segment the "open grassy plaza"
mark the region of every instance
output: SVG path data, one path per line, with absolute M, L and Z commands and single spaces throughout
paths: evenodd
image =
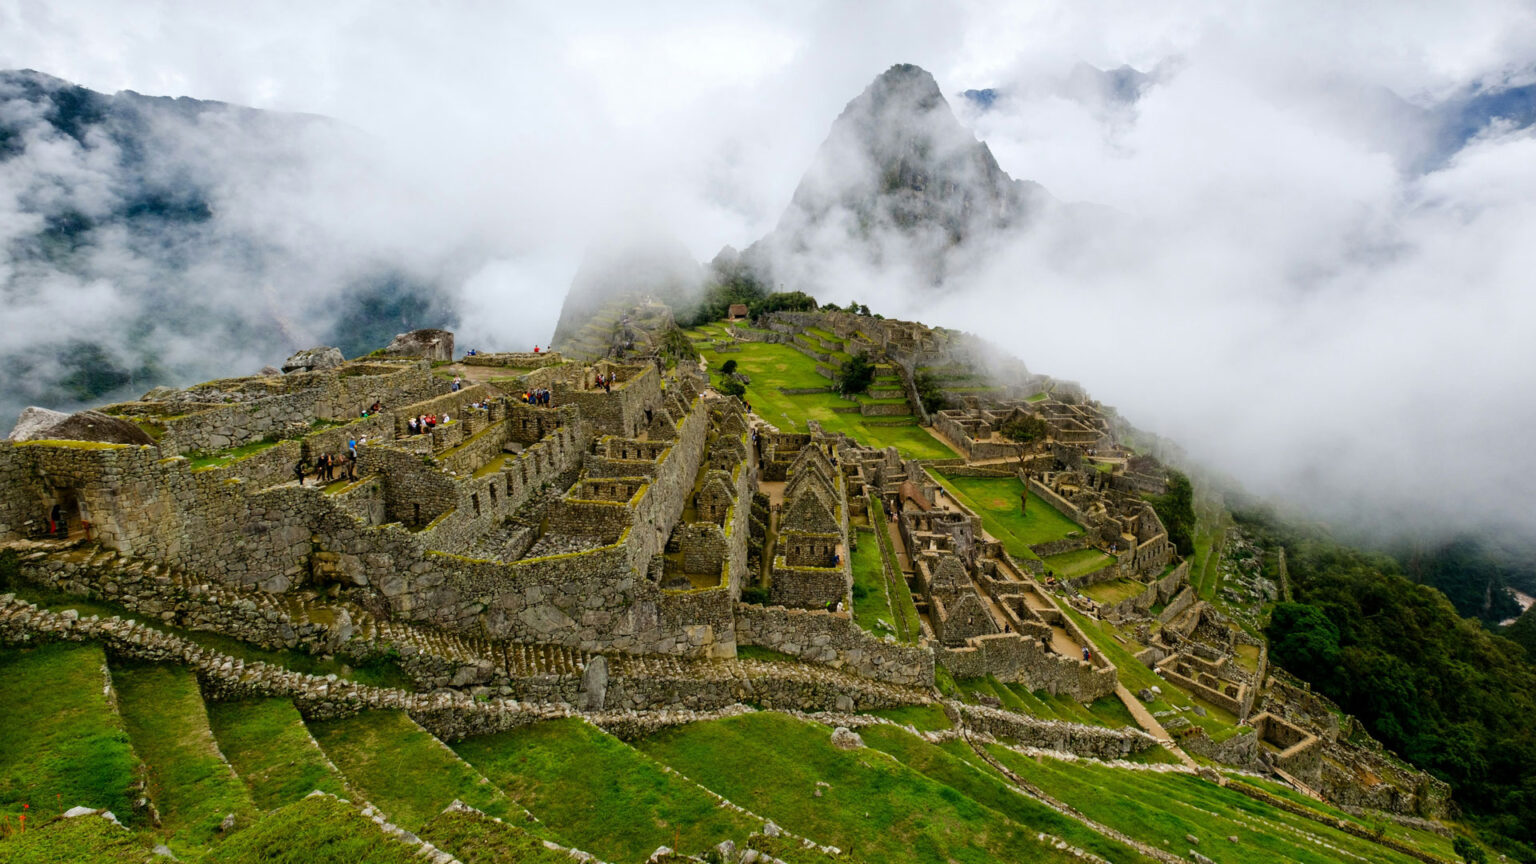
M 723 325 L 716 324 L 687 331 L 709 366 L 711 380 L 717 385 L 722 381 L 720 369 L 729 359 L 737 362 L 736 371 L 750 378 L 744 398 L 751 404 L 755 413 L 784 431 L 807 432 L 807 421 L 815 420 L 829 433 L 845 433 L 867 446 L 882 448 L 893 445 L 906 457 L 921 459 L 952 459 L 959 455 L 920 426 L 913 416 L 866 417 L 859 413 L 860 399 L 844 399 L 836 393 L 834 382 L 816 371 L 817 361 L 787 345 L 777 343 L 734 341 L 729 351 L 719 351 L 716 340 L 725 340 Z M 784 390 L 822 389 L 828 392 L 788 395 Z M 905 399 L 864 399 L 877 404 L 904 403 Z
M 980 517 L 986 530 L 1002 543 L 1009 553 L 1020 558 L 1037 558 L 1029 546 L 1064 538 L 1083 529 L 1034 493 L 1029 493 L 1026 512 L 1020 512 L 1020 495 L 1025 491 L 1022 482 L 1014 477 L 968 477 L 947 475 L 941 470 L 929 470 L 931 474 L 949 494 Z

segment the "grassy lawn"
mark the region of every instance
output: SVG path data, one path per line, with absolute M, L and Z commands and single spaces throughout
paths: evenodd
M 1090 817 L 1179 856 L 1192 848 L 1220 864 L 1266 864 L 1275 860 L 1324 864 L 1347 860 L 1404 864 L 1416 860 L 1376 844 L 1270 806 L 1186 774 L 1123 770 L 1086 762 L 1064 762 L 1047 758 L 1029 758 L 993 744 L 988 750 L 1008 768 L 1054 797 L 1069 802 Z M 1193 835 L 1202 842 L 1194 847 L 1184 835 Z M 1237 844 L 1225 840 L 1227 836 L 1239 837 Z
M 738 843 L 761 825 L 739 813 L 719 807 L 713 798 L 685 779 L 666 771 L 626 744 L 579 719 L 550 721 L 498 734 L 467 739 L 454 744 L 456 751 L 535 815 L 568 844 L 610 861 L 643 861 L 661 844 L 695 855 L 728 838 Z
M 1099 603 L 1112 605 L 1137 596 L 1144 592 L 1147 588 L 1145 584 L 1124 578 L 1121 578 L 1095 584 L 1082 589 L 1082 593 Z
M 1065 578 L 1075 578 L 1096 572 L 1116 562 L 1118 558 L 1093 548 L 1088 548 L 1049 556 L 1043 559 L 1046 565 Z M 1133 596 L 1141 591 L 1137 591 L 1127 596 Z
M 1014 789 L 1004 777 L 978 757 L 964 741 L 949 741 L 942 745 L 934 745 L 901 730 L 877 725 L 860 731 L 867 745 L 887 753 L 908 767 L 1027 828 L 1051 834 L 1116 864 L 1132 864 L 1151 860 L 1127 846 L 1104 837 L 1081 823 Z
M 706 347 L 701 350 L 712 372 L 712 380 L 718 385 L 720 367 L 729 360 L 736 360 L 738 371 L 752 379 L 744 395 L 756 413 L 786 432 L 806 432 L 808 419 L 817 421 L 830 433 L 846 433 L 868 446 L 880 448 L 896 446 L 906 457 L 924 459 L 953 458 L 958 455 L 912 420 L 910 424 L 897 426 L 869 426 L 861 415 L 836 413 L 833 409 L 857 407 L 858 402 L 841 399 L 836 393 L 821 393 L 790 396 L 781 393 L 779 389 L 831 388 L 835 383 L 815 372 L 817 362 L 784 344 L 741 342 L 741 351 L 720 352 Z M 869 418 L 888 421 L 893 418 Z
M 895 583 L 888 585 L 888 596 L 897 630 L 898 641 L 915 643 L 921 635 L 921 623 L 910 591 L 903 575 L 887 529 L 887 522 L 883 506 L 876 497 L 869 500 L 872 517 L 876 524 L 875 530 L 882 554 L 890 563 Z
M 297 710 L 288 699 L 274 698 L 254 701 L 212 703 L 208 705 L 209 720 L 223 753 L 250 790 L 257 806 L 270 810 L 295 802 L 317 789 L 345 798 L 352 798 L 344 779 L 328 762 L 323 752 L 314 741 Z
M 456 798 L 499 818 L 522 817 L 522 812 L 497 786 L 484 782 L 482 776 L 401 711 L 367 711 L 349 718 L 309 724 L 314 737 L 352 786 L 387 815 L 392 822 L 407 830 L 418 831 Z
M 189 668 L 157 665 L 113 667 L 113 677 L 119 693 L 119 707 L 135 749 L 149 768 L 149 796 L 156 804 L 169 845 L 174 849 L 207 846 L 217 839 L 220 824 L 227 814 L 234 814 L 237 826 L 248 827 L 255 821 L 256 809 L 249 792 L 222 756 L 209 725 L 208 717 L 195 674 Z
M 1003 543 L 1009 553 L 1020 558 L 1037 558 L 1028 546 L 1064 538 L 1074 532 L 1083 531 L 1081 527 L 1034 494 L 1030 492 L 1027 513 L 1020 513 L 1020 494 L 1025 490 L 1018 478 L 968 477 L 948 477 L 940 471 L 930 471 L 938 482 L 953 496 L 979 515 L 987 531 Z
M 887 591 L 880 545 L 873 531 L 859 530 L 857 534 L 857 546 L 851 561 L 854 580 L 853 595 L 853 611 L 856 623 L 864 630 L 878 636 L 897 633 Z
M 10 826 L 26 804 L 37 823 L 77 805 L 110 809 L 126 823 L 134 817 L 132 787 L 138 767 L 123 722 L 103 695 L 105 657 L 99 646 L 58 643 L 32 649 L 0 651 L 0 743 L 0 813 Z
M 829 728 L 768 711 L 665 730 L 641 741 L 638 747 L 737 803 L 767 817 L 791 831 L 833 845 L 861 860 L 888 862 L 983 862 L 1006 861 L 1054 862 L 1076 860 L 1036 838 L 1035 832 L 976 802 L 962 792 L 870 750 L 840 751 L 829 744 Z
M 265 816 L 254 826 L 235 834 L 202 860 L 203 864 L 387 864 L 420 864 L 419 849 L 387 835 L 376 825 L 347 804 L 325 796 L 316 796 L 304 799 Z
M 571 864 L 572 859 L 567 853 L 546 848 L 538 837 L 511 823 L 497 821 L 475 813 L 454 811 L 440 813 L 421 833 L 421 838 L 449 852 L 466 864 Z

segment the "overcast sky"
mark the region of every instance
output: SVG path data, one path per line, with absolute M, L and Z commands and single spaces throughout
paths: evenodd
M 1536 522 L 1536 339 L 1536 140 L 1529 130 L 1492 129 L 1428 174 L 1410 165 L 1412 129 L 1384 92 L 1426 109 L 1479 84 L 1496 87 L 1536 81 L 1536 6 L 1522 2 L 1390 3 L 621 3 L 570 11 L 551 3 L 88 3 L 0 0 L 0 67 L 37 69 L 101 91 L 188 96 L 339 118 L 376 142 L 385 167 L 336 181 L 375 188 L 339 190 L 337 200 L 370 203 L 324 216 L 384 243 L 481 250 L 460 279 L 461 344 L 519 348 L 547 338 L 583 250 L 602 237 L 638 233 L 676 238 L 701 260 L 756 240 L 774 224 L 835 115 L 880 72 L 897 61 L 925 66 L 1010 175 L 1040 182 L 1059 200 L 1105 204 L 1133 228 L 1066 257 L 1048 233 L 1020 245 L 944 303 L 896 285 L 855 298 L 884 313 L 970 329 L 1010 347 L 1036 371 L 1081 381 L 1092 394 L 1260 491 L 1289 493 L 1327 510 L 1443 526 L 1503 519 L 1530 529 Z M 1055 85 L 1078 63 L 1158 71 L 1157 82 L 1130 107 L 1065 98 Z M 988 113 L 960 104 L 959 91 L 989 86 L 1011 93 Z

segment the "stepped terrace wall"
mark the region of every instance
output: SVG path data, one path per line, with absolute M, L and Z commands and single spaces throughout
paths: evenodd
M 1078 701 L 1087 702 L 1114 693 L 1117 680 L 1114 668 L 1097 657 L 1093 662 L 1053 653 L 1041 639 L 1021 634 L 1005 633 L 970 638 L 963 648 L 939 647 L 938 660 L 957 678 L 994 676 L 1004 683 L 1021 683 L 1033 690 L 1043 689 L 1052 694 L 1065 694 Z
M 884 642 L 856 626 L 848 613 L 737 604 L 735 611 L 737 644 L 763 647 L 808 661 L 852 670 L 865 677 L 902 685 L 928 687 L 934 684 L 934 654 L 928 647 Z

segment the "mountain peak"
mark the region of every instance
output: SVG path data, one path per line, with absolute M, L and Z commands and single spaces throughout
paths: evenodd
M 854 251 L 875 265 L 908 264 L 927 281 L 942 282 L 952 251 L 1021 222 L 1043 194 L 1036 185 L 1013 180 L 1001 169 L 989 149 L 959 122 L 932 75 L 917 65 L 897 64 L 882 73 L 840 113 L 775 229 L 743 256 L 763 275 L 816 283 L 816 264 Z

